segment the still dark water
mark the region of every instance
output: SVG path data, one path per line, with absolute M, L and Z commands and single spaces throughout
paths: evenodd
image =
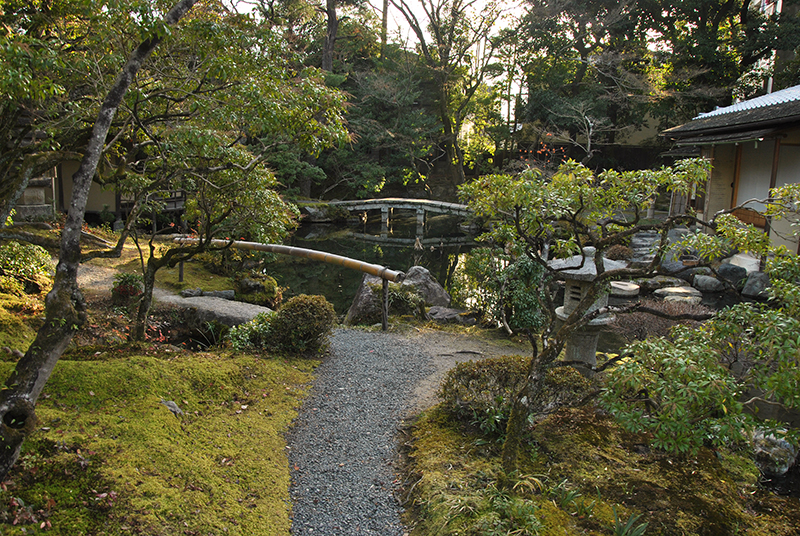
M 451 216 L 430 216 L 425 224 L 424 233 L 416 245 L 416 218 L 411 214 L 407 216 L 400 215 L 392 220 L 389 229 L 383 235 L 380 220 L 341 226 L 322 224 L 305 224 L 296 230 L 288 245 L 332 253 L 387 267 L 394 270 L 406 271 L 417 264 L 426 268 L 447 289 L 460 255 L 472 249 L 472 237 L 459 229 L 459 218 Z M 350 306 L 363 276 L 362 272 L 327 263 L 278 254 L 275 260 L 264 267 L 266 273 L 275 278 L 280 286 L 289 289 L 284 292 L 284 299 L 299 294 L 323 295 L 332 303 L 339 314 L 344 314 Z

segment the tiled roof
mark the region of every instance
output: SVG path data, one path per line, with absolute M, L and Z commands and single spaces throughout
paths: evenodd
M 799 85 L 741 102 L 709 112 L 700 114 L 696 119 L 732 113 L 759 108 L 763 108 L 785 103 L 796 101 L 800 101 L 800 85 Z
M 689 136 L 707 136 L 780 126 L 788 124 L 795 124 L 800 125 L 800 85 L 789 88 L 722 108 L 700 115 L 691 121 L 682 125 L 664 131 L 663 135 L 671 139 L 680 139 Z

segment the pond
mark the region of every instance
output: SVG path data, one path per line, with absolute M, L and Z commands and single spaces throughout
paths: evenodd
M 416 217 L 412 212 L 407 216 L 401 213 L 390 221 L 390 227 L 382 232 L 380 220 L 354 223 L 347 225 L 313 224 L 303 224 L 294 233 L 288 245 L 332 253 L 387 267 L 394 270 L 406 271 L 411 267 L 417 265 L 425 267 L 447 290 L 460 255 L 467 252 L 474 247 L 473 237 L 460 228 L 458 217 L 441 215 L 429 217 L 425 224 L 424 235 L 416 237 Z M 265 272 L 276 279 L 279 285 L 287 289 L 284 293 L 284 299 L 299 294 L 315 294 L 325 296 L 334 306 L 337 313 L 342 314 L 346 313 L 357 291 L 363 276 L 362 272 L 327 263 L 285 255 L 276 255 L 274 261 L 266 265 Z

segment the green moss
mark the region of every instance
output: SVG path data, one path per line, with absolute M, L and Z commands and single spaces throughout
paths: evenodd
M 190 354 L 153 348 L 137 354 L 99 361 L 60 361 L 42 395 L 37 411 L 42 428 L 24 446 L 23 458 L 14 471 L 8 491 L 0 492 L 0 512 L 16 496 L 33 509 L 35 521 L 21 526 L 30 531 L 45 519 L 51 522 L 51 534 L 225 534 L 258 535 L 287 534 L 289 530 L 289 473 L 282 434 L 292 418 L 316 361 L 266 360 L 247 355 Z M 175 401 L 185 413 L 177 419 L 160 400 Z M 9 364 L 2 365 L 0 374 L 8 374 Z M 0 526 L 11 531 L 10 524 Z
M 410 483 L 416 482 L 408 500 L 414 505 L 409 522 L 415 525 L 414 534 L 480 534 L 597 535 L 613 533 L 616 513 L 623 524 L 632 516 L 641 516 L 635 524 L 648 523 L 646 535 L 710 535 L 715 534 L 794 535 L 799 521 L 793 499 L 777 497 L 756 488 L 752 463 L 735 452 L 703 450 L 695 459 L 678 459 L 648 449 L 647 438 L 624 433 L 611 419 L 590 408 L 562 410 L 538 423 L 532 431 L 529 456 L 522 456 L 520 474 L 502 475 L 498 449 L 484 443 L 438 407 L 423 413 L 414 426 L 407 467 Z
M 36 331 L 41 323 L 42 306 L 39 299 L 25 295 L 16 295 L 0 293 L 0 347 L 4 346 L 25 352 L 35 337 Z M 0 352 L 0 359 L 11 359 L 9 355 L 4 352 Z

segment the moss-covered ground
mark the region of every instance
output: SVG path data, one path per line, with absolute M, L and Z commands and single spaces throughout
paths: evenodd
M 40 429 L 26 442 L 19 462 L 0 492 L 0 534 L 116 535 L 121 534 L 174 535 L 284 535 L 289 533 L 289 471 L 282 434 L 292 420 L 315 361 L 274 359 L 225 352 L 199 353 L 176 351 L 168 346 L 154 345 L 135 348 L 117 347 L 63 356 L 37 404 Z M 161 400 L 174 401 L 184 413 L 176 417 Z M 0 374 L 7 377 L 12 363 L 1 363 Z
M 234 353 L 218 347 L 208 352 L 188 352 L 167 344 L 130 345 L 124 341 L 129 311 L 112 305 L 106 288 L 103 292 L 87 291 L 88 316 L 86 324 L 58 364 L 37 403 L 38 429 L 25 443 L 19 461 L 0 489 L 0 535 L 49 534 L 68 536 L 91 535 L 288 535 L 290 522 L 289 470 L 283 433 L 292 421 L 318 360 Z M 0 346 L 26 351 L 40 322 L 46 288 L 38 295 L 0 294 Z M 159 284 L 177 289 L 183 287 L 211 290 L 233 288 L 229 278 L 209 274 L 199 262 L 186 264 L 183 284 L 177 281 L 177 268 L 158 272 Z M 119 259 L 94 259 L 88 265 L 140 273 L 137 251 L 128 245 Z M 7 378 L 16 358 L 0 351 L 0 377 Z M 184 412 L 176 417 L 162 401 L 172 401 Z
M 414 535 L 462 535 L 527 534 L 540 536 L 634 534 L 633 529 L 648 524 L 642 534 L 670 536 L 754 535 L 800 535 L 800 503 L 797 498 L 776 496 L 758 485 L 758 472 L 745 453 L 705 449 L 695 458 L 677 458 L 647 448 L 648 438 L 625 433 L 610 418 L 591 407 L 563 409 L 540 422 L 530 430 L 517 475 L 503 475 L 499 457 L 500 444 L 488 442 L 438 406 L 422 414 L 410 432 L 404 502 L 411 507 L 406 517 Z

